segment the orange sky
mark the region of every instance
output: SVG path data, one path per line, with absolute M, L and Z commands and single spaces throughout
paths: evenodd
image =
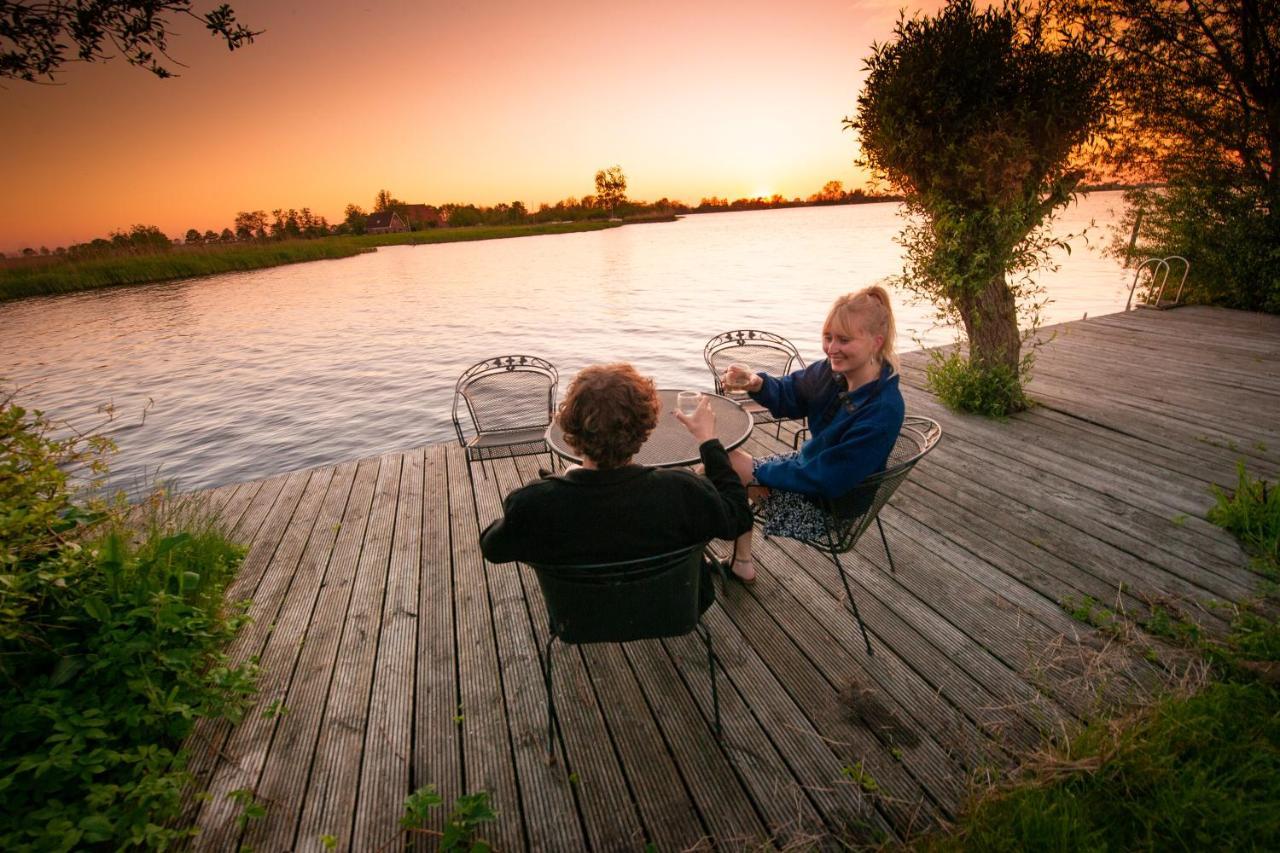
M 652 200 L 665 196 L 695 203 L 703 196 L 808 195 L 832 178 L 857 187 L 865 178 L 852 164 L 856 137 L 841 128 L 841 117 L 852 114 L 871 43 L 889 38 L 899 0 L 648 0 L 642 3 L 481 0 L 459 3 L 391 0 L 286 2 L 235 0 L 239 19 L 267 33 L 234 55 L 191 20 L 177 21 L 169 52 L 188 65 L 177 79 L 160 80 L 117 59 L 107 64 L 72 64 L 56 86 L 8 82 L 0 92 L 0 251 L 80 242 L 135 223 L 155 224 L 171 236 L 230 225 L 237 210 L 308 206 L 336 222 L 349 201 L 369 207 L 379 187 L 413 203 L 522 201 L 528 206 L 592 192 L 596 169 L 621 164 L 633 198 Z M 943 0 L 921 0 L 906 7 L 935 10 Z

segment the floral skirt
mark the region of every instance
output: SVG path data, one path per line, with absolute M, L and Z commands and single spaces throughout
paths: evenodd
M 762 524 L 762 529 L 766 536 L 776 536 L 804 540 L 825 540 L 827 528 L 826 515 L 820 507 L 807 497 L 799 493 L 771 489 L 767 495 L 754 504 L 753 513 Z M 753 469 L 765 461 L 794 458 L 796 452 L 754 459 Z

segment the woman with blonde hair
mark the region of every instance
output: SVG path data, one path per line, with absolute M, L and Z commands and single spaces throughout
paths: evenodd
M 848 492 L 868 476 L 884 469 L 904 419 L 904 403 L 899 389 L 898 360 L 894 349 L 895 325 L 888 292 L 877 284 L 836 298 L 821 329 L 824 359 L 782 378 L 751 372 L 742 365 L 731 365 L 721 377 L 725 388 L 743 390 L 777 417 L 807 418 L 811 437 L 798 452 L 755 459 L 739 449 L 730 454 L 731 462 L 756 503 L 756 512 L 767 535 L 820 537 L 825 527 L 823 512 L 811 498 L 835 498 Z M 752 533 L 750 529 L 735 541 L 732 576 L 743 583 L 754 583 L 756 573 L 751 551 Z

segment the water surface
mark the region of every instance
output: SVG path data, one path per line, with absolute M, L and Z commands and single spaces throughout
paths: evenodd
M 897 205 L 878 204 L 688 216 L 676 222 L 631 226 L 588 233 L 386 248 L 374 254 L 160 284 L 29 299 L 0 305 L 0 376 L 24 388 L 21 400 L 82 427 L 96 423 L 98 407 L 112 406 L 117 417 L 109 428 L 121 447 L 112 469 L 122 487 L 161 476 L 191 490 L 453 438 L 450 411 L 454 381 L 469 364 L 498 354 L 539 354 L 561 368 L 561 390 L 580 367 L 601 361 L 631 361 L 665 387 L 708 387 L 701 349 L 711 335 L 734 328 L 762 328 L 791 338 L 807 359 L 820 357 L 819 326 L 832 297 L 899 272 L 901 251 L 893 239 L 902 226 Z M 1058 272 L 1043 278 L 1052 299 L 1045 320 L 1054 322 L 1123 310 L 1129 280 L 1118 265 L 1078 239 Z M 910 304 L 898 294 L 900 349 L 952 340 L 951 331 L 933 327 L 933 307 Z M 1119 193 L 1099 193 L 1066 212 L 1057 231 L 1074 234 L 1091 219 L 1110 223 L 1121 205 Z

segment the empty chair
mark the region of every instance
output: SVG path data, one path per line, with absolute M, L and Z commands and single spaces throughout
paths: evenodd
M 713 376 L 715 392 L 719 394 L 726 393 L 719 378 L 730 364 L 743 364 L 753 372 L 764 372 L 774 376 L 784 376 L 806 365 L 791 341 L 776 334 L 758 330 L 733 330 L 717 335 L 709 340 L 704 348 L 704 359 Z M 756 424 L 772 423 L 776 425 L 775 436 L 780 436 L 781 423 L 788 418 L 777 418 L 766 409 L 742 394 L 735 392 L 729 395 L 739 401 L 745 410 L 751 413 Z
M 826 527 L 821 535 L 807 537 L 795 536 L 796 540 L 817 549 L 829 557 L 835 564 L 852 610 L 863 637 L 868 654 L 873 654 L 867 631 L 859 613 L 839 556 L 853 549 L 861 536 L 874 520 L 879 530 L 891 571 L 896 571 L 887 539 L 877 514 L 919 461 L 937 445 L 942 433 L 941 426 L 930 418 L 907 416 L 884 470 L 868 477 L 848 492 L 834 499 L 808 498 L 822 510 Z
M 484 462 L 493 459 L 546 453 L 551 455 L 545 440 L 545 433 L 554 415 L 559 373 L 549 361 L 526 355 L 508 355 L 485 360 L 468 368 L 456 382 L 452 417 L 459 444 L 465 449 L 469 475 L 471 462 L 480 461 L 485 475 Z M 470 438 L 466 434 L 459 413 L 464 406 L 470 421 Z
M 548 612 L 550 630 L 545 649 L 543 668 L 548 708 L 548 761 L 555 761 L 554 730 L 556 719 L 553 683 L 553 644 L 557 640 L 571 645 L 682 636 L 696 630 L 700 633 L 707 651 L 716 737 L 721 733 L 715 662 L 710 633 L 701 623 L 699 587 L 704 543 L 653 557 L 614 563 L 573 565 L 530 564 L 536 574 Z

